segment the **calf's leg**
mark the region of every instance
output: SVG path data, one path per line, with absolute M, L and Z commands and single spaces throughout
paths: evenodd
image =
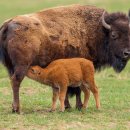
M 51 111 L 55 111 L 56 107 L 56 102 L 58 98 L 59 94 L 59 90 L 54 88 L 53 89 L 53 93 L 52 102 L 52 106 Z
M 64 112 L 65 107 L 64 103 L 67 90 L 67 89 L 66 85 L 65 87 L 61 87 L 59 93 L 60 107 L 60 111 L 63 112 Z
M 87 108 L 88 106 L 88 102 L 90 95 L 90 90 L 85 87 L 86 86 L 81 86 L 81 89 L 84 93 L 84 101 L 83 108 Z
M 99 93 L 98 89 L 94 82 L 95 81 L 93 81 L 89 83 L 91 92 L 93 93 L 95 100 L 96 104 L 96 108 L 99 109 L 100 108 L 100 104 Z

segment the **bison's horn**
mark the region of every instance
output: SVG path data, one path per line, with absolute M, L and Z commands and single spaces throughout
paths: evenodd
M 102 23 L 105 28 L 109 30 L 111 29 L 111 26 L 105 22 L 105 21 L 104 17 L 106 12 L 104 10 L 102 17 Z

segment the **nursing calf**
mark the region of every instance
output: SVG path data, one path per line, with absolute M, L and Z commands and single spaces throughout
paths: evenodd
M 95 85 L 94 78 L 94 67 L 92 62 L 86 59 L 80 58 L 74 58 L 70 59 L 60 59 L 52 62 L 45 68 L 44 69 L 39 66 L 35 66 L 31 67 L 27 73 L 27 75 L 28 77 L 37 81 L 41 83 L 46 84 L 52 86 L 53 92 L 53 96 L 52 101 L 53 101 L 51 110 L 54 111 L 56 108 L 56 102 L 59 95 L 60 105 L 60 110 L 63 112 L 65 108 L 64 103 L 67 90 L 68 86 L 72 86 L 75 87 L 80 86 L 81 89 L 84 93 L 84 101 L 83 108 L 86 108 L 87 106 L 88 101 L 89 97 L 90 94 L 89 89 L 91 90 L 94 96 L 96 103 L 96 107 L 99 108 L 100 106 L 99 94 L 97 86 Z

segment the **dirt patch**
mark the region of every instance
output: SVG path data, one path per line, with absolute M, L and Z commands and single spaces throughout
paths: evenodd
M 94 127 L 89 124 L 86 123 L 86 124 L 79 122 L 63 123 L 63 121 L 61 124 L 57 126 L 57 130 L 62 130 L 73 129 L 77 130 L 82 129 L 83 130 L 90 129 L 94 129 Z
M 128 121 L 127 126 L 128 129 L 130 129 L 130 121 Z
M 21 92 L 23 94 L 31 96 L 41 92 L 42 92 L 46 91 L 42 88 L 38 87 L 38 88 L 30 86 L 28 86 L 24 88 L 23 89 Z
M 113 122 L 110 122 L 108 126 L 109 130 L 110 129 L 116 128 L 117 124 Z
M 0 89 L 0 93 L 1 93 L 6 96 L 11 94 L 12 90 L 11 92 L 11 87 L 5 87 Z
M 25 127 L 21 125 L 18 125 L 14 127 L 12 125 L 12 128 L 0 128 L 0 130 L 47 130 L 47 127 L 45 126 L 30 126 L 26 127 L 28 126 Z

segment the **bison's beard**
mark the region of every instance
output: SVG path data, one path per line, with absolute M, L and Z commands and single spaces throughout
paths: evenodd
M 113 67 L 116 72 L 121 72 L 125 67 L 127 63 L 127 60 L 125 59 L 120 58 L 122 57 L 114 56 L 114 58 L 112 64 Z

